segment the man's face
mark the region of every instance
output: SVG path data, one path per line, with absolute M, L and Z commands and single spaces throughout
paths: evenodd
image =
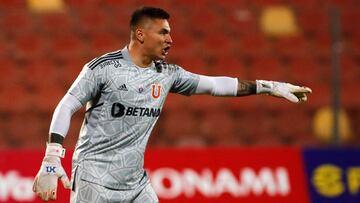
M 168 21 L 165 19 L 150 19 L 152 20 L 148 20 L 143 28 L 143 47 L 146 55 L 150 57 L 153 60 L 163 60 L 165 59 L 168 52 L 172 43 L 172 40 L 170 34 L 170 27 Z

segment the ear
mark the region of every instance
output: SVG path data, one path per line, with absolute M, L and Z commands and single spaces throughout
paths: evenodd
M 136 38 L 141 44 L 144 43 L 144 34 L 143 29 L 138 28 L 137 30 L 136 28 L 135 34 Z

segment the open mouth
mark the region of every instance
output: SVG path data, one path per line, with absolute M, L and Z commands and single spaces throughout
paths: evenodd
M 169 46 L 165 48 L 164 48 L 162 52 L 163 55 L 167 55 L 170 48 L 170 46 Z

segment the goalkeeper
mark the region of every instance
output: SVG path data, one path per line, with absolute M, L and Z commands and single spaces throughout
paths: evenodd
M 148 176 L 143 167 L 145 150 L 149 136 L 159 116 L 168 93 L 176 93 L 184 95 L 205 94 L 216 96 L 243 96 L 257 94 L 265 94 L 284 98 L 295 103 L 306 101 L 306 94 L 311 92 L 310 88 L 297 86 L 287 83 L 261 80 L 253 81 L 247 81 L 236 78 L 224 77 L 210 77 L 189 72 L 179 66 L 163 62 L 167 55 L 172 44 L 172 40 L 170 35 L 169 14 L 161 8 L 141 7 L 132 14 L 130 22 L 130 42 L 123 49 L 103 55 L 87 63 L 68 91 L 59 103 L 54 112 L 50 127 L 50 134 L 44 159 L 37 175 L 34 181 L 33 190 L 40 198 L 46 201 L 56 199 L 57 183 L 60 178 L 65 188 L 71 188 L 71 202 L 122 202 L 145 203 L 158 202 L 158 198 L 150 184 Z M 86 111 L 85 116 L 73 157 L 71 183 L 60 163 L 66 151 L 62 146 L 63 141 L 68 131 L 72 114 L 78 110 L 86 104 Z

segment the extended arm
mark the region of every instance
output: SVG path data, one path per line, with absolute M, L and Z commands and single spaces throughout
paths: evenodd
M 261 80 L 251 81 L 243 80 L 235 78 L 227 77 L 213 77 L 200 75 L 199 83 L 195 93 L 198 94 L 209 94 L 215 96 L 244 96 L 256 94 L 267 94 L 278 97 L 282 97 L 287 99 L 292 102 L 296 102 L 307 101 L 306 93 L 311 93 L 311 89 L 307 87 L 303 87 L 297 86 L 287 83 L 278 82 Z

